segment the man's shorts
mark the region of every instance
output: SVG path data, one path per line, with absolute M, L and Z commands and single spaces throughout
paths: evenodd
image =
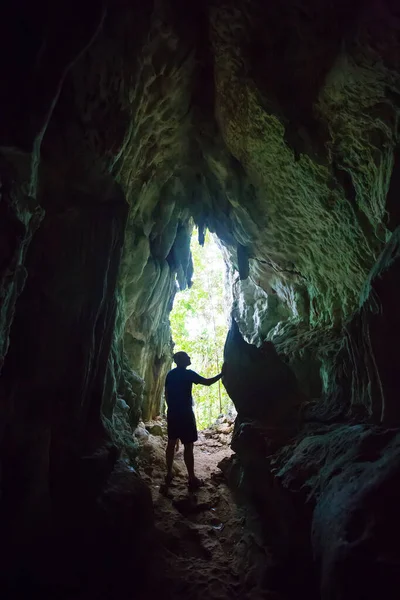
M 183 444 L 194 443 L 198 438 L 195 416 L 193 410 L 188 411 L 188 412 L 176 414 L 171 414 L 169 410 L 167 415 L 168 435 L 168 439 L 173 440 L 180 439 Z

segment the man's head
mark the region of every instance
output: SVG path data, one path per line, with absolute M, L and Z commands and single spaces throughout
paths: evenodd
M 184 368 L 190 365 L 191 364 L 191 360 L 187 353 L 182 351 L 181 351 L 174 354 L 173 359 L 177 366 L 178 367 Z

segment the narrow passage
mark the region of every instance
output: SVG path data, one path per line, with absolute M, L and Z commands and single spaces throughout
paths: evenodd
M 164 574 L 163 599 L 218 600 L 237 598 L 255 600 L 263 598 L 279 598 L 273 592 L 263 589 L 266 570 L 271 563 L 270 554 L 257 537 L 257 525 L 249 513 L 236 504 L 225 482 L 223 473 L 218 465 L 222 460 L 226 460 L 233 454 L 228 444 L 233 423 L 224 421 L 215 427 L 199 432 L 199 439 L 194 448 L 196 473 L 204 482 L 204 487 L 194 493 L 189 493 L 187 487 L 187 476 L 183 458 L 183 446 L 175 456 L 173 484 L 166 493 L 163 489 L 165 470 L 165 457 L 166 435 L 144 437 L 141 442 L 140 468 L 142 476 L 151 488 L 154 504 L 156 527 L 162 549 Z

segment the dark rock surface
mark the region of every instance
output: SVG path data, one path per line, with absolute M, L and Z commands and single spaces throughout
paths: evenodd
M 239 414 L 240 418 L 251 418 L 256 419 L 267 425 L 272 426 L 283 423 L 293 418 L 302 400 L 302 396 L 298 388 L 296 377 L 290 368 L 279 356 L 272 342 L 265 342 L 261 349 L 247 343 L 241 335 L 236 323 L 233 319 L 226 341 L 224 351 L 224 359 L 226 363 L 226 369 L 223 380 L 226 390 L 232 399 Z
M 400 424 L 400 409 L 398 399 L 399 384 L 398 379 L 398 366 L 400 323 L 398 305 L 400 298 L 400 230 L 397 228 L 371 271 L 360 299 L 360 307 L 346 327 L 346 338 L 349 350 L 349 370 L 351 370 L 351 395 L 353 407 L 364 406 L 369 415 L 377 422 L 390 426 Z
M 380 594 L 387 598 L 396 598 L 399 580 L 399 558 L 396 546 L 399 524 L 396 514 L 400 490 L 399 465 L 399 432 L 365 425 L 320 426 L 291 439 L 289 446 L 284 438 L 278 441 L 275 433 L 256 424 L 248 424 L 232 447 L 238 454 L 221 466 L 232 486 L 239 492 L 242 502 L 251 504 L 256 509 L 265 540 L 274 547 L 280 561 L 287 564 L 287 569 L 299 575 L 298 586 L 325 598 L 373 598 Z M 320 590 L 314 589 L 317 573 L 320 580 Z

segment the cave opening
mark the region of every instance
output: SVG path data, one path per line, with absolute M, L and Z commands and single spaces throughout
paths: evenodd
M 193 264 L 193 275 L 191 285 L 176 294 L 170 317 L 171 332 L 174 352 L 185 351 L 190 355 L 193 369 L 205 377 L 212 377 L 220 372 L 222 366 L 224 345 L 228 331 L 231 302 L 229 295 L 227 266 L 216 236 L 207 230 L 204 237 L 204 242 L 200 245 L 198 231 L 195 227 L 192 232 L 190 247 Z M 234 415 L 236 411 L 222 383 L 218 381 L 216 385 L 208 387 L 196 386 L 194 394 L 194 410 L 199 428 L 203 429 L 211 425 L 220 416 L 229 414 Z

